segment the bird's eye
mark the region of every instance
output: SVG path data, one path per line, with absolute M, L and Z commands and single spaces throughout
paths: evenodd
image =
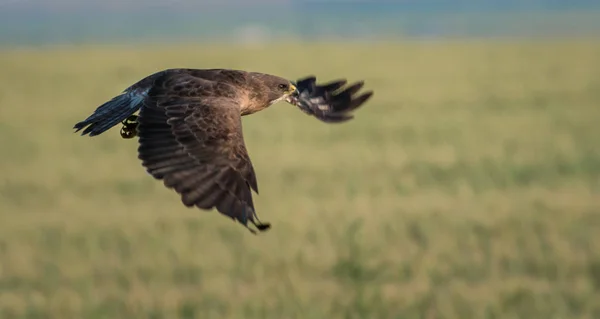
M 280 90 L 284 90 L 288 88 L 288 85 L 284 84 L 279 84 L 278 87 Z

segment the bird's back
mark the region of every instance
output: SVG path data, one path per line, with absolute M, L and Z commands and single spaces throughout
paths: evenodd
M 209 82 L 227 84 L 235 86 L 245 86 L 248 82 L 248 72 L 239 70 L 217 69 L 202 69 L 180 68 L 173 68 L 157 72 L 146 77 L 137 82 L 126 89 L 125 92 L 134 91 L 141 91 L 150 90 L 164 79 L 175 79 L 189 77 L 189 76 Z
M 100 134 L 121 122 L 136 112 L 144 105 L 149 103 L 153 96 L 164 95 L 183 95 L 190 96 L 190 90 L 196 91 L 194 96 L 220 96 L 240 100 L 240 94 L 247 93 L 239 88 L 249 88 L 249 73 L 241 70 L 173 68 L 157 72 L 142 79 L 125 89 L 123 93 L 99 106 L 89 117 L 73 126 L 78 131 L 85 128 L 82 134 L 93 136 Z

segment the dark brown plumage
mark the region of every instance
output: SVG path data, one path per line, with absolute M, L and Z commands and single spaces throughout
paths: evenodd
M 122 122 L 121 134 L 124 139 L 139 136 L 138 155 L 147 171 L 155 178 L 163 181 L 165 186 L 173 189 L 179 194 L 184 205 L 208 210 L 213 208 L 247 227 L 250 222 L 262 231 L 268 229 L 271 224 L 259 222 L 252 199 L 252 190 L 258 193 L 257 179 L 244 142 L 242 129 L 241 116 L 255 113 L 266 108 L 277 101 L 284 100 L 325 122 L 342 122 L 353 118 L 349 113 L 359 107 L 372 96 L 372 91 L 355 96 L 364 83 L 358 82 L 344 90 L 345 79 L 318 86 L 314 77 L 309 77 L 295 83 L 277 76 L 253 72 L 219 69 L 170 69 L 150 75 L 128 88 L 123 93 L 102 105 L 87 119 L 74 125 L 77 131 L 85 128 L 82 134 L 97 135 Z M 132 115 L 139 110 L 139 116 Z

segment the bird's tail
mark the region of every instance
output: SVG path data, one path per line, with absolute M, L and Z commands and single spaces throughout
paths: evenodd
M 95 136 L 100 134 L 120 123 L 140 109 L 146 95 L 145 92 L 133 91 L 126 91 L 107 102 L 101 105 L 86 119 L 74 125 L 75 132 L 79 132 L 81 129 L 85 128 L 81 135 Z

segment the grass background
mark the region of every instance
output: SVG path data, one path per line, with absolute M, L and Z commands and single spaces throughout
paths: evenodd
M 43 49 L 15 49 L 0 51 L 0 313 L 0 318 L 264 318 L 600 318 L 600 43 L 596 39 L 530 41 L 454 41 L 356 44 L 307 44 L 258 47 L 196 46 L 151 47 L 59 47 Z M 146 175 L 137 158 L 135 140 L 121 140 L 117 128 L 93 139 L 72 134 L 72 124 L 88 116 L 96 107 L 145 75 L 170 67 L 237 68 L 270 72 L 293 79 L 315 73 L 323 82 L 344 76 L 351 80 L 363 79 L 376 93 L 368 105 L 358 111 L 355 120 L 343 125 L 325 125 L 282 102 L 244 120 L 245 138 L 258 175 L 261 194 L 254 199 L 261 219 L 274 223 L 270 231 L 257 237 L 217 213 L 184 208 L 177 195 Z

